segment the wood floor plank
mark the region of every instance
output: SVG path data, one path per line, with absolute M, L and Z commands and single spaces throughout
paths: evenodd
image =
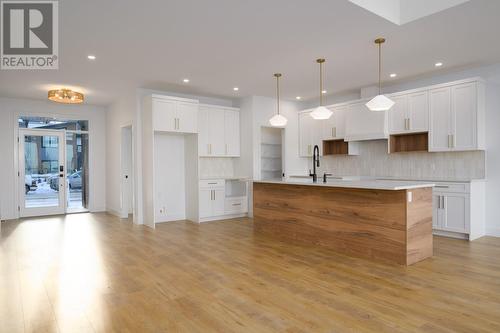
M 3 224 L 0 240 L 0 279 L 6 288 L 0 289 L 0 332 L 306 332 L 500 332 L 500 239 L 487 237 L 471 242 L 434 236 L 434 257 L 409 267 L 390 265 L 352 257 L 321 247 L 283 242 L 256 232 L 251 219 L 221 221 L 199 225 L 184 221 L 160 224 L 153 230 L 104 214 L 81 214 L 7 222 Z

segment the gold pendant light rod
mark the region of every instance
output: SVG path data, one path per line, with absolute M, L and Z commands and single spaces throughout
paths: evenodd
M 378 45 L 379 57 L 379 62 L 378 64 L 379 70 L 378 74 L 379 78 L 378 82 L 379 92 L 379 96 L 381 93 L 381 80 L 382 64 L 381 60 L 382 56 L 381 51 L 382 44 L 386 42 L 385 38 L 377 38 L 374 42 Z
M 282 75 L 281 73 L 275 73 L 274 76 L 276 77 L 276 81 L 277 97 L 277 113 L 279 116 L 280 112 L 280 91 L 279 80 Z
M 326 60 L 322 58 L 318 59 L 316 61 L 320 66 L 320 106 L 323 106 L 323 64 L 324 64 Z

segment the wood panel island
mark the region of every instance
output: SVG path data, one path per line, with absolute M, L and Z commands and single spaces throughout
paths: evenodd
M 360 180 L 345 181 L 341 180 L 313 183 L 311 179 L 288 181 L 253 181 L 254 224 L 256 232 L 266 233 L 282 240 L 290 240 L 327 247 L 346 254 L 378 261 L 396 263 L 402 265 L 410 265 L 432 256 L 433 250 L 432 235 L 432 184 L 402 181 Z

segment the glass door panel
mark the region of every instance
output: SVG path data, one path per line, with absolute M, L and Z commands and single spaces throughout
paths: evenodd
M 20 202 L 20 217 L 58 214 L 63 214 L 65 211 L 65 183 L 64 150 L 65 142 L 64 131 L 28 130 L 19 130 L 19 154 Z
M 67 183 L 67 213 L 88 211 L 89 180 L 88 174 L 88 134 L 84 133 L 68 132 L 66 134 L 66 161 Z

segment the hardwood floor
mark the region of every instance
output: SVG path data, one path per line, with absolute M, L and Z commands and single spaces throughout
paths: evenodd
M 472 243 L 439 237 L 434 237 L 434 257 L 408 267 L 387 265 L 349 257 L 324 248 L 277 242 L 274 238 L 254 233 L 251 219 L 244 219 L 216 222 L 199 225 L 187 222 L 163 223 L 154 231 L 105 214 L 80 214 L 63 217 L 52 217 L 2 223 L 0 243 L 0 332 L 278 332 L 500 332 L 500 239 L 486 237 Z

